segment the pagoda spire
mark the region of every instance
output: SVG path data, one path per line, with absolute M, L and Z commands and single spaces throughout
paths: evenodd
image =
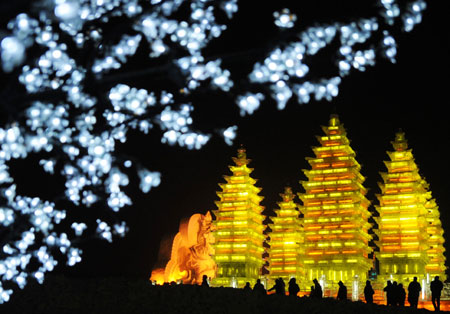
M 214 233 L 215 241 L 214 247 L 215 251 L 214 258 L 217 264 L 217 275 L 213 282 L 214 286 L 237 287 L 243 287 L 246 282 L 255 283 L 260 276 L 264 262 L 263 256 L 264 250 L 263 243 L 265 239 L 263 232 L 265 228 L 262 221 L 266 218 L 262 214 L 264 207 L 259 204 L 264 198 L 258 195 L 261 189 L 255 186 L 256 180 L 250 176 L 253 169 L 246 167 L 250 162 L 246 155 L 246 150 L 242 146 L 238 149 L 237 156 L 232 158 L 235 165 L 229 166 L 232 176 L 224 176 L 226 183 L 219 184 L 222 191 L 216 192 L 220 199 L 216 202 L 217 210 L 212 211 L 217 219 L 213 222 L 215 229 Z
M 294 202 L 295 196 L 290 187 L 285 187 L 284 193 L 280 194 L 282 201 L 277 203 L 280 209 L 275 209 L 276 217 L 270 217 L 273 223 L 268 225 L 271 230 L 269 233 L 270 240 L 269 241 L 270 248 L 269 253 L 269 279 L 274 280 L 281 277 L 285 282 L 289 281 L 291 277 L 295 277 L 298 283 L 304 282 L 304 269 L 302 257 L 303 241 L 304 241 L 303 232 L 303 228 L 301 224 L 300 213 L 298 209 L 299 205 Z
M 329 126 L 322 126 L 325 135 L 317 137 L 321 146 L 312 148 L 316 157 L 306 159 L 311 166 L 311 170 L 302 170 L 309 180 L 300 182 L 306 192 L 298 194 L 303 204 L 300 209 L 304 215 L 303 224 L 305 237 L 304 246 L 304 262 L 308 279 L 323 279 L 335 285 L 340 280 L 350 287 L 355 280 L 366 281 L 368 271 L 372 266 L 372 262 L 367 255 L 372 251 L 368 244 L 372 237 L 368 232 L 372 225 L 367 221 L 371 215 L 367 207 L 371 204 L 365 196 L 367 191 L 363 184 L 365 179 L 360 173 L 361 166 L 355 159 L 355 153 L 350 146 L 345 129 L 338 116 L 334 114 L 330 116 Z
M 442 247 L 442 251 L 432 251 L 439 255 L 443 250 L 442 245 L 443 241 L 437 208 L 431 200 L 431 194 L 428 190 L 428 185 L 420 175 L 419 170 L 414 160 L 412 152 L 408 147 L 404 132 L 400 130 L 395 136 L 395 140 L 391 142 L 395 151 L 387 151 L 390 161 L 385 161 L 387 172 L 381 173 L 383 181 L 379 183 L 381 194 L 377 195 L 379 205 L 375 206 L 380 216 L 375 218 L 379 228 L 375 231 L 378 236 L 376 243 L 380 251 L 376 253 L 380 266 L 380 276 L 381 280 L 393 279 L 400 283 L 406 284 L 415 278 L 426 279 L 427 265 L 430 259 L 428 253 L 430 247 L 430 241 L 429 232 L 436 232 L 436 245 Z M 427 218 L 432 221 L 432 225 L 428 226 Z

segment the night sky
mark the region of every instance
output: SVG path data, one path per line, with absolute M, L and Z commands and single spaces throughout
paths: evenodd
M 361 172 L 366 178 L 365 186 L 370 189 L 367 198 L 377 205 L 375 194 L 380 192 L 377 183 L 382 180 L 378 172 L 386 170 L 383 161 L 388 160 L 387 150 L 392 150 L 391 142 L 400 127 L 405 133 L 421 174 L 430 183 L 430 189 L 440 208 L 441 218 L 446 234 L 450 234 L 450 202 L 449 123 L 450 116 L 444 112 L 448 104 L 449 66 L 448 21 L 439 17 L 445 1 L 427 1 L 428 8 L 425 12 L 423 22 L 415 27 L 413 31 L 396 37 L 398 46 L 397 64 L 379 59 L 375 67 L 368 68 L 365 72 L 353 72 L 342 80 L 339 94 L 332 102 L 322 101 L 299 105 L 293 98 L 283 111 L 276 110 L 276 103 L 267 97 L 261 108 L 252 115 L 241 118 L 237 107 L 227 95 L 211 92 L 199 95 L 194 100 L 194 125 L 201 129 L 211 130 L 218 126 L 239 125 L 238 136 L 233 146 L 228 146 L 220 137 L 214 137 L 200 152 L 160 144 L 160 131 L 148 135 L 132 134 L 129 141 L 118 149 L 137 158 L 151 170 L 162 172 L 162 184 L 147 194 L 132 192 L 133 208 L 125 209 L 123 215 L 131 229 L 125 239 L 117 239 L 113 244 L 95 240 L 82 244 L 84 258 L 82 263 L 72 268 L 59 267 L 56 271 L 76 276 L 106 276 L 110 275 L 149 276 L 156 260 L 160 240 L 164 235 L 177 232 L 180 220 L 193 214 L 215 209 L 216 193 L 219 189 L 218 183 L 224 182 L 223 175 L 231 174 L 228 168 L 240 144 L 244 145 L 254 171 L 251 176 L 258 180 L 257 186 L 262 188 L 264 214 L 272 215 L 284 187 L 289 184 L 295 192 L 303 192 L 299 181 L 306 179 L 301 169 L 310 169 L 304 157 L 313 157 L 312 146 L 319 145 L 315 137 L 322 134 L 321 125 L 327 125 L 330 114 L 337 113 L 344 124 L 357 160 L 362 166 Z M 213 55 L 234 53 L 255 49 L 254 58 L 259 54 L 258 49 L 277 39 L 271 11 L 289 6 L 297 15 L 300 27 L 333 21 L 347 21 L 352 17 L 368 14 L 374 10 L 355 1 L 316 1 L 309 7 L 293 8 L 288 1 L 275 1 L 272 7 L 257 9 L 248 4 L 243 8 L 222 38 L 216 41 L 205 53 Z M 224 63 L 236 68 L 235 84 L 239 84 L 239 76 L 252 69 L 245 67 L 245 59 L 229 58 Z M 324 58 L 311 66 L 311 71 L 323 71 L 334 61 Z M 152 78 L 141 78 L 126 83 L 151 89 Z M 130 190 L 138 184 L 132 182 Z M 450 240 L 445 246 L 449 249 Z

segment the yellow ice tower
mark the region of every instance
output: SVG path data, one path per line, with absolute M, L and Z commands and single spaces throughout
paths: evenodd
M 263 232 L 265 228 L 262 221 L 266 218 L 261 214 L 264 208 L 260 203 L 264 197 L 257 195 L 262 189 L 255 186 L 256 180 L 249 176 L 253 170 L 247 167 L 250 161 L 246 156 L 245 148 L 239 148 L 237 157 L 233 158 L 235 165 L 229 166 L 232 176 L 224 176 L 226 183 L 219 185 L 223 192 L 216 192 L 220 199 L 216 204 L 218 209 L 213 211 L 216 219 L 213 223 L 215 227 L 214 235 L 215 239 L 214 247 L 215 251 L 214 258 L 217 264 L 217 275 L 213 282 L 213 286 L 236 287 L 243 287 L 247 281 L 253 285 L 261 275 L 261 269 L 264 263 L 263 256 L 263 243 L 265 239 Z
M 367 278 L 368 271 L 372 266 L 372 262 L 367 255 L 372 251 L 368 244 L 372 237 L 368 232 L 372 225 L 367 221 L 371 215 L 368 209 L 370 203 L 365 196 L 367 192 L 363 185 L 365 179 L 360 173 L 361 167 L 355 159 L 355 153 L 349 144 L 345 129 L 336 115 L 331 115 L 328 126 L 321 127 L 326 135 L 317 137 L 321 145 L 313 148 L 315 158 L 307 158 L 312 170 L 302 170 L 309 180 L 301 182 L 306 193 L 298 194 L 303 203 L 299 210 L 304 214 L 303 223 L 305 240 L 304 245 L 304 260 L 308 281 L 317 278 L 335 286 L 340 279 L 348 286 L 358 290 L 358 281 L 361 288 Z
M 281 277 L 286 284 L 291 277 L 295 277 L 298 283 L 304 282 L 304 270 L 302 258 L 303 240 L 303 230 L 299 216 L 298 206 L 294 201 L 295 196 L 290 187 L 286 187 L 284 193 L 280 194 L 282 201 L 278 203 L 279 209 L 274 210 L 277 217 L 270 217 L 273 223 L 268 225 L 271 230 L 269 234 L 270 239 L 269 242 L 270 247 L 269 254 L 269 278 L 273 280 Z
M 428 189 L 428 184 L 420 175 L 411 150 L 408 146 L 404 132 L 398 132 L 392 144 L 395 151 L 387 152 L 391 160 L 385 162 L 388 171 L 381 174 L 384 182 L 379 184 L 382 193 L 377 196 L 380 205 L 375 207 L 380 215 L 376 219 L 378 226 L 377 234 L 379 239 L 376 243 L 380 250 L 376 255 L 379 261 L 380 269 L 380 276 L 382 280 L 392 279 L 406 284 L 416 277 L 420 280 L 425 280 L 429 274 L 438 275 L 445 280 L 444 252 L 443 243 L 444 243 L 442 226 L 440 221 L 438 208 Z

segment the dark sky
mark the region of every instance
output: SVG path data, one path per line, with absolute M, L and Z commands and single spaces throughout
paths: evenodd
M 130 230 L 126 238 L 116 240 L 112 245 L 105 242 L 92 241 L 82 246 L 85 253 L 83 262 L 74 268 L 57 270 L 79 276 L 96 275 L 118 275 L 149 276 L 157 254 L 162 235 L 177 232 L 180 219 L 215 208 L 216 193 L 219 189 L 218 183 L 224 182 L 223 175 L 230 175 L 229 167 L 240 143 L 244 145 L 254 171 L 251 176 L 256 179 L 264 197 L 265 214 L 271 214 L 285 185 L 290 185 L 295 192 L 302 192 L 299 181 L 305 179 L 302 170 L 309 167 L 304 158 L 314 156 L 311 147 L 318 144 L 315 136 L 323 134 L 320 125 L 326 125 L 330 114 L 336 112 L 345 126 L 358 162 L 362 165 L 362 173 L 366 178 L 365 186 L 370 189 L 368 198 L 376 203 L 375 193 L 379 193 L 377 182 L 381 180 L 379 172 L 385 170 L 383 161 L 389 159 L 385 151 L 393 149 L 390 143 L 399 127 L 404 130 L 422 175 L 428 180 L 434 198 L 439 206 L 444 227 L 450 235 L 450 164 L 447 157 L 450 140 L 448 130 L 450 116 L 444 113 L 448 104 L 449 68 L 448 23 L 440 17 L 444 1 L 427 1 L 428 6 L 422 23 L 410 33 L 401 34 L 398 38 L 398 55 L 396 65 L 382 60 L 376 66 L 363 72 L 353 72 L 341 82 L 339 95 L 331 102 L 322 101 L 301 105 L 291 100 L 284 111 L 278 111 L 273 101 L 266 101 L 253 115 L 239 118 L 239 109 L 228 99 L 212 94 L 200 96 L 195 104 L 198 126 L 210 128 L 217 122 L 239 125 L 239 133 L 234 146 L 228 146 L 219 137 L 213 138 L 201 151 L 190 151 L 186 149 L 161 145 L 159 134 L 147 136 L 136 134 L 131 141 L 120 149 L 138 158 L 152 170 L 159 170 L 162 174 L 162 184 L 147 194 L 133 193 L 134 207 L 124 211 Z M 255 14 L 257 8 L 246 5 L 229 29 L 222 42 L 216 42 L 209 52 L 214 53 L 225 51 L 234 52 L 258 47 L 272 31 L 263 23 L 271 23 L 273 8 L 262 9 Z M 295 9 L 301 25 L 309 26 L 319 22 L 344 21 L 368 13 L 371 8 L 354 1 L 314 1 L 315 5 Z M 277 8 L 290 7 L 289 1 L 276 1 Z M 325 65 L 318 64 L 317 70 Z

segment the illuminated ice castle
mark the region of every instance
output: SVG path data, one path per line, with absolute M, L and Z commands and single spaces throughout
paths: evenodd
M 408 283 L 415 276 L 429 282 L 430 277 L 438 276 L 445 281 L 445 266 L 443 231 L 440 220 L 438 208 L 435 201 L 431 196 L 427 182 L 422 178 L 413 157 L 412 150 L 408 146 L 403 132 L 398 132 L 392 143 L 394 150 L 387 152 L 391 160 L 385 162 L 387 172 L 381 173 L 383 180 L 380 184 L 381 194 L 377 195 L 379 204 L 376 208 L 380 216 L 375 218 L 379 227 L 375 231 L 379 239 L 376 243 L 380 250 L 376 255 L 380 264 L 380 277 L 385 280 L 393 279 L 399 282 Z
M 304 215 L 303 221 L 305 242 L 304 247 L 305 252 L 303 261 L 307 272 L 307 278 L 311 281 L 315 278 L 335 282 L 342 281 L 350 287 L 355 280 L 362 281 L 366 280 L 368 272 L 372 266 L 372 262 L 368 255 L 372 250 L 368 244 L 372 237 L 368 232 L 371 225 L 368 220 L 371 215 L 368 209 L 370 203 L 365 196 L 367 189 L 363 186 L 364 178 L 360 173 L 361 167 L 355 158 L 355 153 L 351 147 L 344 128 L 337 116 L 332 115 L 328 126 L 322 127 L 325 135 L 317 137 L 321 145 L 313 148 L 315 157 L 307 158 L 312 170 L 303 170 L 308 180 L 301 182 L 305 192 L 298 195 L 303 203 L 301 210 Z
M 384 283 L 388 279 L 406 284 L 415 277 L 427 284 L 432 277 L 438 276 L 445 281 L 444 237 L 438 207 L 429 190 L 429 185 L 421 176 L 403 133 L 398 131 L 392 143 L 394 150 L 387 152 L 391 161 L 385 161 L 387 172 L 380 173 L 384 182 L 379 183 L 381 191 L 373 211 L 376 225 L 369 224 L 372 214 L 369 210 L 370 202 L 366 197 L 365 179 L 360 172 L 361 167 L 351 146 L 344 127 L 337 115 L 332 115 L 327 126 L 322 127 L 324 135 L 317 137 L 320 145 L 313 147 L 314 157 L 306 158 L 311 168 L 303 171 L 307 179 L 300 182 L 305 192 L 297 194 L 303 204 L 297 205 L 292 188 L 286 188 L 268 227 L 264 222 L 261 188 L 255 186 L 256 180 L 250 176 L 253 170 L 249 167 L 245 149 L 241 147 L 229 168 L 232 174 L 224 177 L 226 183 L 221 183 L 211 228 L 203 228 L 215 239 L 204 237 L 211 240 L 184 241 L 183 249 L 194 252 L 193 248 L 205 243 L 212 246 L 211 263 L 204 255 L 188 254 L 189 259 L 173 258 L 160 273 L 184 275 L 187 279 L 204 273 L 211 277 L 213 286 L 243 287 L 247 281 L 252 284 L 260 278 L 269 280 L 270 285 L 276 278 L 282 277 L 286 282 L 293 276 L 304 290 L 310 286 L 313 279 L 317 279 L 326 287 L 336 287 L 338 281 L 342 281 L 351 289 L 353 298 L 358 298 L 370 270 L 374 268 L 374 256 L 379 261 L 378 283 Z M 375 249 L 370 245 L 372 238 L 371 227 L 377 236 Z M 202 268 L 189 269 L 188 265 L 209 265 Z M 181 231 L 180 235 L 189 240 L 188 233 Z M 195 256 L 202 256 L 202 263 L 195 261 Z M 178 273 L 169 270 L 177 269 Z
M 220 184 L 222 191 L 217 193 L 220 199 L 216 204 L 218 209 L 213 211 L 216 218 L 214 223 L 215 229 L 213 233 L 215 238 L 214 248 L 215 252 L 214 259 L 218 265 L 217 274 L 212 284 L 219 286 L 226 286 L 243 287 L 246 282 L 254 283 L 261 275 L 261 269 L 264 263 L 262 256 L 264 251 L 263 244 L 265 237 L 263 233 L 265 227 L 262 221 L 266 218 L 261 214 L 264 208 L 260 203 L 264 197 L 257 195 L 262 189 L 255 186 L 256 180 L 250 177 L 252 169 L 247 167 L 250 161 L 246 156 L 245 148 L 239 148 L 238 156 L 233 158 L 235 165 L 229 166 L 232 176 L 224 176 L 226 183 Z

